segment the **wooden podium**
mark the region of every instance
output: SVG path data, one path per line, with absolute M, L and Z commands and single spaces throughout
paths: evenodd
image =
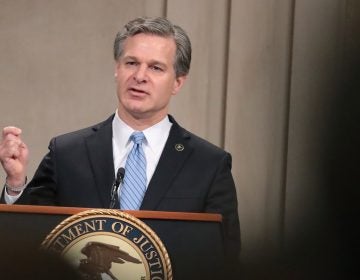
M 174 279 L 221 279 L 223 274 L 224 258 L 224 243 L 222 231 L 221 215 L 217 214 L 198 213 L 165 212 L 153 211 L 124 211 L 130 214 L 141 220 L 151 228 L 160 238 L 164 244 L 169 254 L 172 266 Z M 18 243 L 22 244 L 26 243 L 30 245 L 30 248 L 37 249 L 49 233 L 66 218 L 89 208 L 58 207 L 48 206 L 4 205 L 0 205 L 0 248 L 4 248 Z

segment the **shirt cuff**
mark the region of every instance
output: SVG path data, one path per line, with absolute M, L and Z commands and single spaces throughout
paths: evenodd
M 6 204 L 14 204 L 19 198 L 23 192 L 22 190 L 18 195 L 14 196 L 8 194 L 7 189 L 5 186 L 4 197 L 4 201 L 5 199 Z

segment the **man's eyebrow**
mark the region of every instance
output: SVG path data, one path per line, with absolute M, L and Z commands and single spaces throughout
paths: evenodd
M 133 56 L 125 56 L 122 58 L 127 59 L 137 60 L 137 58 Z
M 165 64 L 167 63 L 157 60 L 153 59 L 155 60 L 150 60 L 148 64 L 151 65 L 160 65 L 164 67 L 168 66 Z M 138 58 L 134 56 L 128 55 L 129 56 L 124 56 L 123 59 L 128 59 L 138 61 Z

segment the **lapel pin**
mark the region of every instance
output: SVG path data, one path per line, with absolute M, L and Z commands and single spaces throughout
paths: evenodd
M 180 152 L 184 150 L 184 145 L 180 144 L 175 144 L 175 147 L 176 151 Z

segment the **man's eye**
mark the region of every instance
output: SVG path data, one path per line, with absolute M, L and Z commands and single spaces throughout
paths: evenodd
M 136 62 L 134 61 L 128 61 L 124 64 L 128 65 L 133 66 L 131 65 L 136 65 Z
M 150 67 L 152 68 L 151 69 L 155 70 L 156 71 L 161 71 L 162 73 L 163 69 L 161 67 L 154 65 Z

